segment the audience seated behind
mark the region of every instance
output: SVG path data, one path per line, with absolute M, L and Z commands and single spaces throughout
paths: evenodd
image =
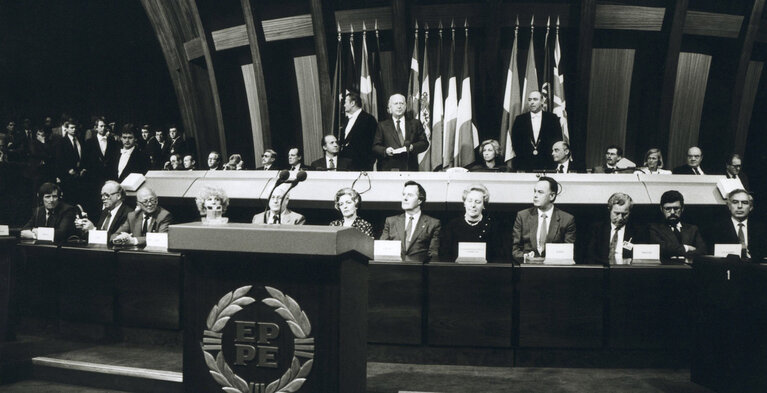
M 749 182 L 748 177 L 742 170 L 742 157 L 738 154 L 733 154 L 726 160 L 725 170 L 723 174 L 729 179 L 736 179 L 740 180 L 742 185 L 744 189 L 749 190 Z
M 323 157 L 316 160 L 311 163 L 311 169 L 329 171 L 345 171 L 352 170 L 352 163 L 351 159 L 344 157 L 339 157 L 339 149 L 340 149 L 337 138 L 333 135 L 329 134 L 323 136 L 321 140 L 321 146 L 324 152 Z
M 240 154 L 231 154 L 228 161 L 224 166 L 223 170 L 243 170 L 245 167 L 244 162 Z
M 288 150 L 287 159 L 288 157 L 288 165 L 286 169 L 292 172 L 311 170 L 312 168 L 308 166 L 303 163 L 303 152 L 301 148 L 297 147 L 293 147 Z
M 664 163 L 662 154 L 659 148 L 650 148 L 646 153 L 644 157 L 643 166 L 636 168 L 635 173 L 651 174 L 673 174 L 670 170 L 663 169 Z
M 559 173 L 575 173 L 584 172 L 581 168 L 576 166 L 572 159 L 571 154 L 570 147 L 568 143 L 564 141 L 559 141 L 554 143 L 551 154 L 553 161 L 550 169 L 554 172 Z
M 701 164 L 703 160 L 703 154 L 700 148 L 693 146 L 688 149 L 686 159 L 686 164 L 677 167 L 673 169 L 672 173 L 675 174 L 700 175 L 706 174 L 701 167 Z
M 278 156 L 276 152 L 272 149 L 266 149 L 262 155 L 261 160 L 262 158 L 262 166 L 256 168 L 256 170 L 278 170 L 280 169 L 276 162 Z
M 414 181 L 407 181 L 403 186 L 401 206 L 405 213 L 395 216 L 387 217 L 380 240 L 397 240 L 402 242 L 401 251 L 401 257 L 405 261 L 427 262 L 431 260 L 437 260 L 439 252 L 439 240 L 441 228 L 440 221 L 423 213 L 421 209 L 426 200 L 426 191 L 420 184 Z
M 359 217 L 358 213 L 361 203 L 361 197 L 357 191 L 351 188 L 342 188 L 335 194 L 334 203 L 335 209 L 341 213 L 342 218 L 330 222 L 329 226 L 342 226 L 355 228 L 369 237 L 373 237 L 373 227 L 369 222 Z
M 605 164 L 601 166 L 597 166 L 593 168 L 593 173 L 633 173 L 636 167 L 635 163 L 623 157 L 623 150 L 620 146 L 614 145 L 607 146 L 605 153 Z
M 447 225 L 443 226 L 440 232 L 439 249 L 439 261 L 446 262 L 454 262 L 458 256 L 459 242 L 475 242 L 486 243 L 486 259 L 490 262 L 509 262 L 508 255 L 504 250 L 504 234 L 501 226 L 487 211 L 490 195 L 486 187 L 481 184 L 475 184 L 467 187 L 463 192 L 462 197 L 464 208 L 464 215 L 450 220 Z
M 211 151 L 208 156 L 207 161 L 207 169 L 210 170 L 223 170 L 222 164 L 221 155 L 219 152 L 215 151 Z
M 490 139 L 482 142 L 479 147 L 479 151 L 482 159 L 468 165 L 466 169 L 471 172 L 508 172 L 509 168 L 503 161 L 500 150 L 500 144 L 495 140 Z

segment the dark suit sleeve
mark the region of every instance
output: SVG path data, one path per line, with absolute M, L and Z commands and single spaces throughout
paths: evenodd
M 22 227 L 22 230 L 30 230 L 34 228 L 35 226 L 35 220 L 38 213 L 39 208 L 35 208 L 34 210 L 33 208 L 32 214 L 30 218 L 26 224 Z
M 564 229 L 564 242 L 567 243 L 574 244 L 576 240 L 576 226 L 575 222 L 574 217 L 570 216 L 568 219 Z
M 669 258 L 673 256 L 684 255 L 685 251 L 684 247 L 676 242 L 670 242 L 665 239 L 662 233 L 662 228 L 658 225 L 651 225 L 648 229 L 648 236 L 650 243 L 656 243 L 660 245 L 660 253 L 662 258 Z
M 379 239 L 380 240 L 391 240 L 390 237 L 389 231 L 391 230 L 389 228 L 390 224 L 390 220 L 391 219 L 387 218 L 385 220 L 385 224 L 381 235 Z
M 57 241 L 66 240 L 68 236 L 75 233 L 76 229 L 74 222 L 76 214 L 75 212 L 75 208 L 69 208 L 60 212 L 61 218 L 58 224 L 54 230 L 54 240 Z
M 695 226 L 693 245 L 696 249 L 694 253 L 696 255 L 702 255 L 707 253 L 707 246 L 703 238 L 699 229 Z
M 373 143 L 372 149 L 375 154 L 380 157 L 386 157 L 386 149 L 387 147 L 384 141 L 384 128 L 382 127 L 383 121 L 377 125 L 377 127 L 374 138 Z
M 440 245 L 440 239 L 441 225 L 439 219 L 433 219 L 433 227 L 431 237 L 430 244 L 428 252 L 430 260 L 437 260 L 439 255 Z
M 158 221 L 157 226 L 157 232 L 160 233 L 167 233 L 170 225 L 173 223 L 173 218 L 171 213 L 167 211 L 167 213 L 162 219 Z
M 428 149 L 429 143 L 422 125 L 419 120 L 413 120 L 414 126 L 411 143 L 413 147 L 413 151 L 411 153 L 417 154 L 425 151 Z
M 454 242 L 453 234 L 454 226 L 451 220 L 446 226 L 440 233 L 439 254 L 439 260 L 445 262 L 451 262 L 455 260 L 456 256 L 452 251 Z
M 524 246 L 520 243 L 522 243 L 522 237 L 523 223 L 522 212 L 517 214 L 513 227 L 512 242 L 512 257 L 516 262 L 521 263 L 524 261 Z
M 58 178 L 63 180 L 70 176 L 69 171 L 71 169 L 75 169 L 70 159 L 70 154 L 67 154 L 67 146 L 64 146 L 64 143 L 69 143 L 68 137 L 65 136 L 56 143 L 54 160 L 55 164 L 55 173 Z

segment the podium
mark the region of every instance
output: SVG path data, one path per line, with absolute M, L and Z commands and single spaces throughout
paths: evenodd
M 184 325 L 183 377 L 185 391 L 190 392 L 337 392 L 365 392 L 366 378 L 367 306 L 368 277 L 367 264 L 373 253 L 373 240 L 355 229 L 342 227 L 233 224 L 214 226 L 192 223 L 170 226 L 168 248 L 185 254 L 182 309 Z

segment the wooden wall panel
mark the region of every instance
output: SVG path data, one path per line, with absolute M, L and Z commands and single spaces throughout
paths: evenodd
M 743 15 L 735 15 L 714 13 L 691 10 L 688 10 L 684 26 L 684 33 L 694 35 L 712 36 L 730 38 L 737 38 L 740 32 L 743 19 Z
M 257 88 L 256 77 L 254 72 L 253 63 L 241 66 L 245 87 L 247 97 L 250 121 L 253 140 L 255 162 L 260 163 L 259 159 L 265 150 L 264 143 L 264 131 L 261 124 L 261 115 L 259 101 L 259 96 Z
M 316 56 L 310 55 L 294 58 L 294 64 L 297 81 L 300 110 L 301 116 L 303 147 L 304 151 L 304 162 L 308 164 L 322 156 L 322 150 L 319 142 L 322 135 L 324 135 L 321 108 L 319 82 Z
M 686 159 L 686 152 L 689 147 L 698 144 L 701 116 L 712 57 L 704 54 L 683 52 L 679 56 L 676 83 L 672 108 L 667 159 L 664 160 L 668 169 L 683 164 Z
M 635 53 L 635 49 L 593 49 L 588 106 L 586 163 L 588 167 L 601 165 L 604 157 L 604 149 L 611 144 L 616 144 L 625 147 L 627 116 Z
M 764 65 L 764 62 L 750 61 L 748 66 L 743 93 L 741 99 L 737 125 L 735 132 L 735 145 L 734 152 L 743 155 L 745 151 L 747 135 L 750 127 L 751 119 L 753 112 L 754 104 Z
M 219 51 L 247 45 L 249 44 L 246 25 L 241 25 L 235 26 L 220 30 L 214 31 L 211 33 L 214 43 L 215 50 Z
M 263 20 L 262 25 L 266 42 L 288 39 L 306 37 L 310 37 L 314 34 L 313 30 L 312 19 L 310 14 L 299 15 L 283 18 L 268 20 Z
M 350 33 L 353 27 L 354 32 L 361 32 L 364 20 L 366 27 L 369 31 L 374 30 L 376 22 L 378 23 L 378 29 L 382 31 L 392 29 L 392 11 L 391 7 L 379 7 L 377 8 L 368 8 L 349 10 L 335 11 L 335 17 L 336 23 L 341 29 L 342 33 Z
M 606 4 L 597 4 L 596 12 L 595 27 L 597 29 L 638 30 L 643 31 L 661 31 L 665 13 L 665 8 L 661 7 L 652 7 Z

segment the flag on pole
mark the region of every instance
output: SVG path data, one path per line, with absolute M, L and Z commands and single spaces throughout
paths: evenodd
M 527 62 L 522 92 L 522 101 L 526 103 L 528 97 L 531 92 L 539 90 L 535 60 L 534 51 L 534 42 L 533 38 L 534 28 L 534 15 L 531 19 L 531 31 L 530 42 L 528 51 Z M 525 105 L 524 112 L 528 111 Z
M 431 114 L 431 138 L 430 142 L 431 160 L 431 170 L 437 170 L 441 169 L 443 162 L 443 150 L 444 108 L 443 87 L 442 89 L 443 81 L 441 71 L 441 58 L 443 42 L 442 39 L 442 25 L 440 21 L 439 30 L 439 39 L 437 49 L 437 62 L 436 67 L 437 73 L 435 79 L 434 89 L 433 110 Z
M 360 96 L 362 103 L 362 108 L 365 112 L 376 115 L 377 111 L 377 101 L 373 87 L 371 75 L 369 67 L 369 59 L 366 41 L 366 28 L 363 20 L 362 50 L 361 59 L 360 86 Z
M 421 122 L 428 140 L 430 144 L 428 149 L 418 155 L 419 171 L 432 171 L 431 150 L 432 152 L 432 138 L 430 116 L 430 108 L 431 104 L 429 71 L 428 48 L 428 41 L 429 35 L 428 26 L 426 24 L 424 34 L 423 65 L 423 69 L 421 81 L 420 118 Z
M 470 84 L 468 37 L 468 24 L 466 21 L 465 26 L 465 45 L 462 80 L 461 97 L 458 104 L 457 117 L 457 129 L 455 137 L 453 156 L 453 162 L 455 167 L 462 167 L 471 164 L 475 159 L 474 149 L 479 145 L 479 139 L 477 130 L 473 123 L 472 114 L 471 83 Z
M 381 64 L 380 43 L 378 23 L 376 18 L 375 24 L 376 46 L 372 58 L 371 74 L 372 88 L 376 103 L 376 111 L 369 113 L 377 119 L 385 117 L 386 113 L 386 98 L 383 92 L 383 80 L 381 72 Z
M 451 44 L 449 56 L 448 73 L 448 86 L 447 97 L 445 101 L 444 125 L 443 138 L 443 167 L 447 168 L 452 166 L 454 148 L 455 144 L 458 99 L 457 96 L 457 84 L 454 66 L 455 44 L 455 27 L 453 22 L 451 22 Z
M 502 121 L 500 136 L 500 144 L 505 154 L 504 161 L 508 161 L 514 158 L 515 155 L 512 144 L 511 132 L 514 120 L 521 112 L 521 108 L 519 74 L 517 60 L 517 42 L 519 25 L 517 17 L 511 56 L 507 73 L 507 77 L 504 95 Z
M 569 133 L 566 108 L 566 103 L 564 89 L 564 76 L 561 70 L 560 59 L 561 61 L 561 54 L 559 42 L 559 17 L 557 17 L 554 51 L 554 75 L 552 83 L 553 97 L 552 101 L 553 107 L 552 112 L 556 114 L 560 119 L 560 122 L 563 134 L 563 138 L 569 145 Z
M 410 70 L 408 84 L 407 107 L 407 113 L 411 119 L 420 119 L 420 78 L 419 71 L 418 48 L 418 25 L 416 20 L 415 29 L 413 51 L 411 59 Z
M 354 33 L 353 26 L 351 26 L 351 31 L 349 38 L 348 54 L 346 57 L 346 66 L 343 71 L 344 75 L 344 88 L 345 92 L 351 92 L 360 93 L 360 79 L 357 62 L 355 57 L 354 42 Z
M 339 24 L 338 30 L 336 56 L 336 60 L 334 72 L 333 85 L 333 117 L 330 131 L 341 141 L 343 135 L 339 132 L 344 113 L 343 105 L 344 97 L 344 89 L 342 79 L 342 67 L 343 69 L 342 54 L 343 50 L 342 43 L 341 29 Z
M 550 22 L 550 16 L 547 20 L 544 48 L 544 64 L 541 89 L 541 93 L 543 100 L 543 110 L 549 112 L 553 111 L 552 98 L 552 90 L 553 70 L 551 62 L 551 54 L 552 48 L 549 44 Z

